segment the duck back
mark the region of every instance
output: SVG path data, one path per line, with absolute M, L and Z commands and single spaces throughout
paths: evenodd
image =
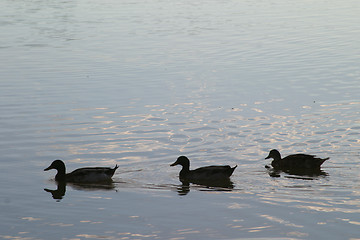
M 303 154 L 294 154 L 286 157 L 280 160 L 275 160 L 271 163 L 274 168 L 287 169 L 318 169 L 323 163 L 324 162 L 330 158 L 326 158 L 324 159 L 318 158 L 313 155 Z
M 213 181 L 225 179 L 230 177 L 234 171 L 237 166 L 236 166 L 232 168 L 228 165 L 224 165 L 226 166 L 209 166 L 198 168 L 194 170 L 190 170 L 190 171 L 184 174 L 179 173 L 181 178 L 185 178 L 191 180 L 211 180 Z
M 66 174 L 66 181 L 71 182 L 81 182 L 85 183 L 96 182 L 104 182 L 111 181 L 111 179 L 115 172 L 118 167 L 119 166 L 115 166 L 114 168 L 101 167 L 83 168 L 77 169 L 70 173 Z

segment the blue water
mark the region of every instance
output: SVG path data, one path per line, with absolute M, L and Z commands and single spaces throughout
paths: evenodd
M 0 76 L 0 209 L 0 238 L 7 239 L 317 239 L 360 239 L 359 161 L 360 157 L 360 73 L 358 65 L 360 61 L 358 17 L 360 3 L 351 0 L 341 1 L 293 2 L 288 0 L 274 1 L 183 1 L 179 2 L 155 1 L 1 1 Z M 220 188 L 197 185 L 183 186 L 178 179 L 179 167 L 169 167 L 181 155 L 189 156 L 192 168 L 216 164 L 239 165 L 232 177 L 233 188 Z M 63 159 L 69 171 L 86 166 L 120 166 L 110 185 L 78 185 L 56 186 L 54 171 L 42 171 L 55 159 Z M 316 176 L 296 176 L 285 173 L 274 175 L 264 167 L 271 162 L 264 159 L 272 148 L 277 148 L 284 156 L 301 152 L 330 158 L 322 167 L 323 174 Z

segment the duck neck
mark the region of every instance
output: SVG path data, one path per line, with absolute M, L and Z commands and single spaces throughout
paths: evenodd
M 281 160 L 281 156 L 280 152 L 276 152 L 276 154 L 275 152 L 273 156 L 272 156 L 275 162 L 276 161 L 281 161 L 282 159 Z
M 274 159 L 271 163 L 271 165 L 275 168 L 281 168 L 281 159 L 279 160 Z
M 180 176 L 182 176 L 190 172 L 190 164 L 188 163 L 184 163 L 182 166 L 182 170 L 180 172 Z
M 65 166 L 62 167 L 57 169 L 58 172 L 57 173 L 55 177 L 55 180 L 58 181 L 65 181 L 66 175 L 66 171 Z
M 281 156 L 280 152 L 276 151 L 273 151 L 271 155 L 271 156 L 273 159 L 272 163 L 270 164 L 275 168 L 281 168 L 282 165 Z

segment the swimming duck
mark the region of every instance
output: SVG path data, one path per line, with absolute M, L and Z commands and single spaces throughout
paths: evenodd
M 273 158 L 274 159 L 271 164 L 275 169 L 287 170 L 292 169 L 306 169 L 310 170 L 311 169 L 315 170 L 320 169 L 320 167 L 325 161 L 329 159 L 330 158 L 318 158 L 317 159 L 315 155 L 301 154 L 295 154 L 284 157 L 286 158 L 281 158 L 280 152 L 278 150 L 274 149 L 273 149 L 265 159 Z
M 66 170 L 64 162 L 61 160 L 54 160 L 50 166 L 43 171 L 47 171 L 51 169 L 56 169 L 57 171 L 55 178 L 56 181 L 74 182 L 81 183 L 102 182 L 111 181 L 111 179 L 115 172 L 118 167 L 117 164 L 114 168 L 102 167 L 96 167 L 80 168 L 66 174 Z
M 232 168 L 228 165 L 220 166 L 209 166 L 198 168 L 194 170 L 190 170 L 190 163 L 189 159 L 185 156 L 181 156 L 176 159 L 178 160 L 169 166 L 173 166 L 180 165 L 182 166 L 182 170 L 180 172 L 179 176 L 180 180 L 194 181 L 198 181 L 202 180 L 207 181 L 217 181 L 229 179 L 229 178 L 232 174 L 237 166 L 236 164 L 236 166 Z

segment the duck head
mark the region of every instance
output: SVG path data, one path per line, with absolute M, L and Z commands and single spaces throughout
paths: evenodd
M 275 160 L 281 160 L 281 155 L 279 151 L 275 149 L 274 149 L 270 151 L 269 154 L 265 159 L 273 158 Z
M 56 169 L 57 171 L 65 174 L 65 165 L 63 161 L 61 160 L 54 160 L 50 166 L 44 169 L 44 171 L 47 171 L 52 169 Z
M 169 166 L 173 166 L 180 165 L 184 167 L 182 168 L 189 169 L 190 163 L 189 159 L 185 156 L 181 156 L 176 159 L 178 160 Z

